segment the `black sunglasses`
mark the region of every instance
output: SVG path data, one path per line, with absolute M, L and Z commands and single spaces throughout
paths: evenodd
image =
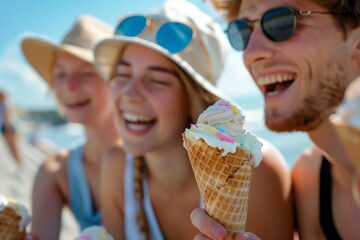
M 247 47 L 251 34 L 253 30 L 253 23 L 260 21 L 260 24 L 263 32 L 267 38 L 275 42 L 279 42 L 287 40 L 291 37 L 295 30 L 298 16 L 301 16 L 313 14 L 337 14 L 333 12 L 305 11 L 298 10 L 288 7 L 278 7 L 269 10 L 264 13 L 261 19 L 250 20 L 242 19 L 236 19 L 230 22 L 226 31 L 231 44 L 235 50 L 243 50 Z

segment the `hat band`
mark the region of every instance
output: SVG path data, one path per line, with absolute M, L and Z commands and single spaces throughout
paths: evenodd
M 189 45 L 193 38 L 195 32 L 193 26 L 179 22 L 166 22 L 161 24 L 154 20 L 148 18 L 142 15 L 133 15 L 125 18 L 119 23 L 115 29 L 115 35 L 121 35 L 131 37 L 136 37 L 140 35 L 148 27 L 155 27 L 155 24 L 159 25 L 158 29 L 156 33 L 156 43 L 162 47 L 166 49 L 172 54 L 178 53 L 182 51 Z

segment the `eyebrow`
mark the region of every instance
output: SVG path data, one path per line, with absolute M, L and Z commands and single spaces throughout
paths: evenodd
M 164 67 L 156 66 L 152 66 L 148 67 L 148 70 L 154 71 L 158 71 L 170 74 L 176 77 L 179 77 L 179 74 L 176 72 Z M 128 67 L 132 67 L 131 66 L 128 62 L 121 60 L 119 63 L 119 65 L 123 65 Z

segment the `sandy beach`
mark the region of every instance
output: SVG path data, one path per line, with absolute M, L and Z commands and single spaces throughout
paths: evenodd
M 0 194 L 13 198 L 25 205 L 31 214 L 31 195 L 32 187 L 35 175 L 40 165 L 47 155 L 30 144 L 26 138 L 26 133 L 30 130 L 28 125 L 27 127 L 22 126 L 18 133 L 20 133 L 19 140 L 19 146 L 23 161 L 23 166 L 19 169 L 16 167 L 15 162 L 12 158 L 4 140 L 2 136 L 0 138 Z M 66 240 L 74 239 L 79 233 L 77 225 L 72 215 L 68 209 L 64 209 L 63 213 L 61 234 L 59 239 Z

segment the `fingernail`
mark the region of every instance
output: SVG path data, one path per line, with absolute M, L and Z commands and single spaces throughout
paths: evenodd
M 219 227 L 213 227 L 212 230 L 213 233 L 215 238 L 218 240 L 222 240 L 225 239 L 226 235 L 226 231 L 223 228 Z

